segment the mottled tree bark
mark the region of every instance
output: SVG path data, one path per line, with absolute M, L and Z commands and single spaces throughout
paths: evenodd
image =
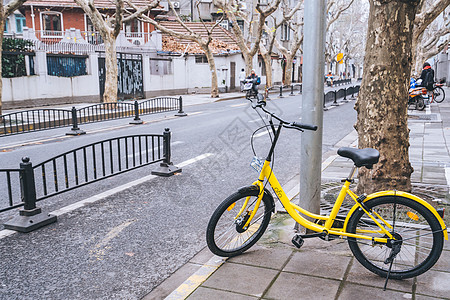
M 364 63 L 364 72 L 360 92 L 355 107 L 358 113 L 357 120 L 355 127 L 358 133 L 359 143 L 359 148 L 371 147 L 380 150 L 380 161 L 370 170 L 360 167 L 359 174 L 358 193 L 369 193 L 380 190 L 393 189 L 411 191 L 410 177 L 413 170 L 409 160 L 409 130 L 407 124 L 407 96 L 412 59 L 411 51 L 415 13 L 419 1 L 383 0 L 370 0 L 369 24 Z
M 205 44 L 203 44 L 199 43 L 205 53 L 207 59 L 211 74 L 211 89 L 210 94 L 212 98 L 216 98 L 219 97 L 218 84 L 217 71 L 213 54 L 210 48 L 209 47 L 209 42 Z
M 272 71 L 271 60 L 271 56 L 270 52 L 265 49 L 265 47 L 261 45 L 260 48 L 260 52 L 264 62 L 266 71 L 266 87 L 268 88 L 272 88 L 273 84 Z
M 105 57 L 105 65 L 106 69 L 105 86 L 103 97 L 103 102 L 110 103 L 117 102 L 118 80 L 118 69 L 117 60 L 116 41 L 116 37 L 108 35 L 104 35 Z

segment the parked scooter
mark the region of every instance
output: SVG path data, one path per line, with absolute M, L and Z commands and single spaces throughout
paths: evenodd
M 415 78 L 411 78 L 410 83 L 409 95 L 408 102 L 408 107 L 413 106 L 414 106 L 416 110 L 420 110 L 420 111 L 424 110 L 426 106 L 424 98 L 424 95 L 427 95 L 427 89 L 423 87 L 415 87 L 421 82 L 416 82 Z
M 256 99 L 259 101 L 263 100 L 263 95 L 259 93 L 258 92 L 257 88 L 255 88 L 253 87 L 257 85 L 257 78 L 252 78 L 254 79 L 245 79 L 244 83 L 244 87 L 243 90 L 246 94 L 246 99 L 250 100 L 255 99 Z

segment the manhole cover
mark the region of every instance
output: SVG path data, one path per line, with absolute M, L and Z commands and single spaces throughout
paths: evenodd
M 438 114 L 421 114 L 409 113 L 408 116 L 409 119 L 412 120 L 432 122 L 441 122 L 441 120 Z

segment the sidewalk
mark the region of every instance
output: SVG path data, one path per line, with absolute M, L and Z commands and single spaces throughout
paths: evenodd
M 386 291 L 383 291 L 384 279 L 368 271 L 354 259 L 346 241 L 338 240 L 327 242 L 317 239 L 306 239 L 303 248 L 297 249 L 291 243 L 291 239 L 294 234 L 294 221 L 286 214 L 278 213 L 273 216 L 268 229 L 258 244 L 242 255 L 226 260 L 211 254 L 206 248 L 143 299 L 283 299 L 412 299 L 450 299 L 450 242 L 446 240 L 440 260 L 431 270 L 416 278 L 405 280 L 390 280 Z M 446 224 L 449 224 L 449 204 L 450 156 L 447 141 L 450 141 L 450 102 L 448 97 L 442 104 L 433 104 L 422 112 L 410 112 L 409 125 L 410 131 L 410 159 L 415 171 L 412 177 L 414 187 L 413 193 L 425 199 L 434 201 L 447 208 Z M 322 195 L 340 187 L 340 179 L 347 177 L 352 162 L 336 155 L 337 148 L 344 146 L 357 146 L 357 132 L 352 132 L 337 144 L 334 149 L 323 156 L 322 172 Z M 293 197 L 298 195 L 299 175 L 285 185 L 288 196 Z M 322 208 L 326 209 L 325 202 Z

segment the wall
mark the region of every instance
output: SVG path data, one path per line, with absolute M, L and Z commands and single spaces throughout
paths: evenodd
M 12 78 L 2 78 L 3 87 L 2 92 L 2 101 L 4 109 L 13 108 L 38 106 L 80 102 L 100 102 L 99 91 L 98 66 L 98 58 L 97 54 L 90 55 L 87 65 L 87 71 L 88 75 L 73 77 L 60 77 L 47 75 L 46 53 L 41 51 L 36 51 L 35 70 L 37 75 L 31 76 Z

